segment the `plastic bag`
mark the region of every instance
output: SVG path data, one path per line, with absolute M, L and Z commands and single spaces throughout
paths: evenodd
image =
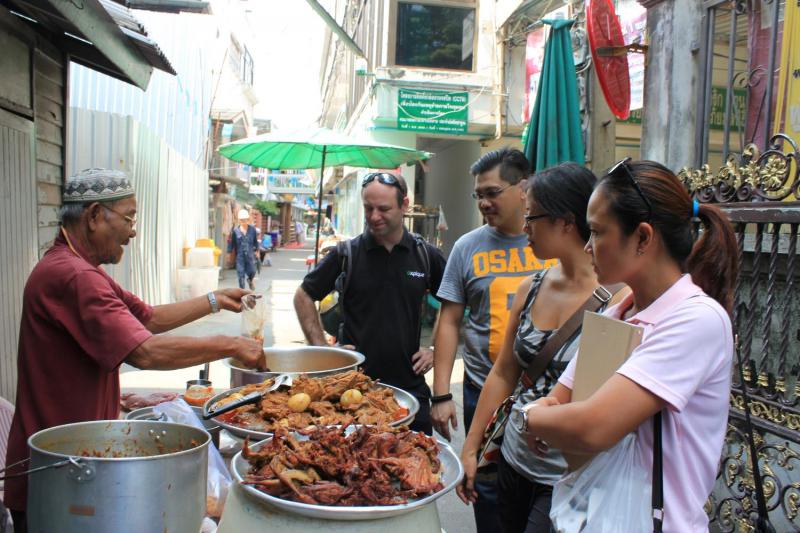
M 263 296 L 255 298 L 251 296 L 247 296 L 241 301 L 243 302 L 241 316 L 241 334 L 246 337 L 252 338 L 262 342 L 264 338 L 264 330 L 267 320 L 267 309 L 266 300 Z
M 635 533 L 652 531 L 651 502 L 652 482 L 648 467 L 644 465 L 636 451 L 637 436 L 631 432 L 613 447 L 599 454 L 585 465 L 561 478 L 554 487 L 550 515 L 555 532 L 563 533 Z
M 209 517 L 220 517 L 232 480 L 231 476 L 220 453 L 215 446 L 209 444 L 208 449 L 206 513 Z M 205 430 L 202 422 L 189 405 L 182 398 L 162 403 L 153 407 L 154 414 L 163 414 L 168 421 L 190 425 Z

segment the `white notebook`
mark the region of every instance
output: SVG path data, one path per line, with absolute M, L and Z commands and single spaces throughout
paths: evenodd
M 614 375 L 642 340 L 644 328 L 597 313 L 586 311 L 584 316 L 572 392 L 571 401 L 580 401 L 588 399 Z M 593 455 L 580 455 L 565 453 L 565 457 L 571 470 L 575 470 L 589 460 Z

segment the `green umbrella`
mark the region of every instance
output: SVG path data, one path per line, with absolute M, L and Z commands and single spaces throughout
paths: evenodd
M 565 161 L 573 161 L 581 164 L 585 162 L 579 109 L 575 67 L 573 59 L 570 30 L 574 20 L 552 20 L 546 19 L 541 22 L 553 26 L 545 47 L 544 59 L 535 102 L 527 132 L 524 151 L 533 171 L 538 171 Z
M 350 136 L 324 128 L 302 130 L 270 133 L 225 144 L 218 148 L 219 153 L 229 159 L 255 167 L 278 170 L 320 168 L 319 192 L 315 256 L 315 264 L 317 260 L 320 236 L 324 171 L 326 166 L 349 166 L 382 169 L 392 169 L 402 164 L 430 158 L 432 154 L 414 149 L 379 143 L 369 139 L 363 139 Z

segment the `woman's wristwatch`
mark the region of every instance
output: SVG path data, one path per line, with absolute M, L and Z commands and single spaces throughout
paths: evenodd
M 528 429 L 528 410 L 536 406 L 538 404 L 529 404 L 520 409 L 520 415 L 518 421 L 518 428 L 521 433 L 527 433 Z

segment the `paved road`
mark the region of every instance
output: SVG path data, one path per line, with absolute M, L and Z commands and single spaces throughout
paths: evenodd
M 297 321 L 292 302 L 294 293 L 306 272 L 305 258 L 312 253 L 312 249 L 281 250 L 271 255 L 273 267 L 262 267 L 261 275 L 256 279 L 256 291 L 263 294 L 269 305 L 268 325 L 265 334 L 265 344 L 270 345 L 282 345 L 305 344 L 304 337 Z M 175 389 L 185 387 L 185 381 L 198 378 L 201 366 L 172 371 L 141 371 L 124 367 L 120 382 L 123 389 L 135 388 L 152 389 Z M 224 334 L 229 335 L 238 335 L 240 331 L 240 315 L 223 311 L 215 315 L 210 315 L 193 323 L 177 329 L 170 333 L 174 335 L 199 336 Z M 443 529 L 450 533 L 469 533 L 475 531 L 471 508 L 466 507 L 457 497 L 454 491 L 439 500 L 438 506 Z M 459 358 L 453 373 L 452 390 L 458 410 L 459 428 L 453 438 L 452 444 L 458 454 L 463 444 L 464 434 L 461 425 L 463 407 L 461 401 L 463 366 Z M 230 372 L 220 361 L 211 364 L 211 380 L 216 388 L 226 388 L 230 381 Z M 220 287 L 237 287 L 235 271 L 224 271 Z M 430 329 L 423 331 L 423 344 L 430 344 Z M 425 377 L 432 384 L 432 372 Z

